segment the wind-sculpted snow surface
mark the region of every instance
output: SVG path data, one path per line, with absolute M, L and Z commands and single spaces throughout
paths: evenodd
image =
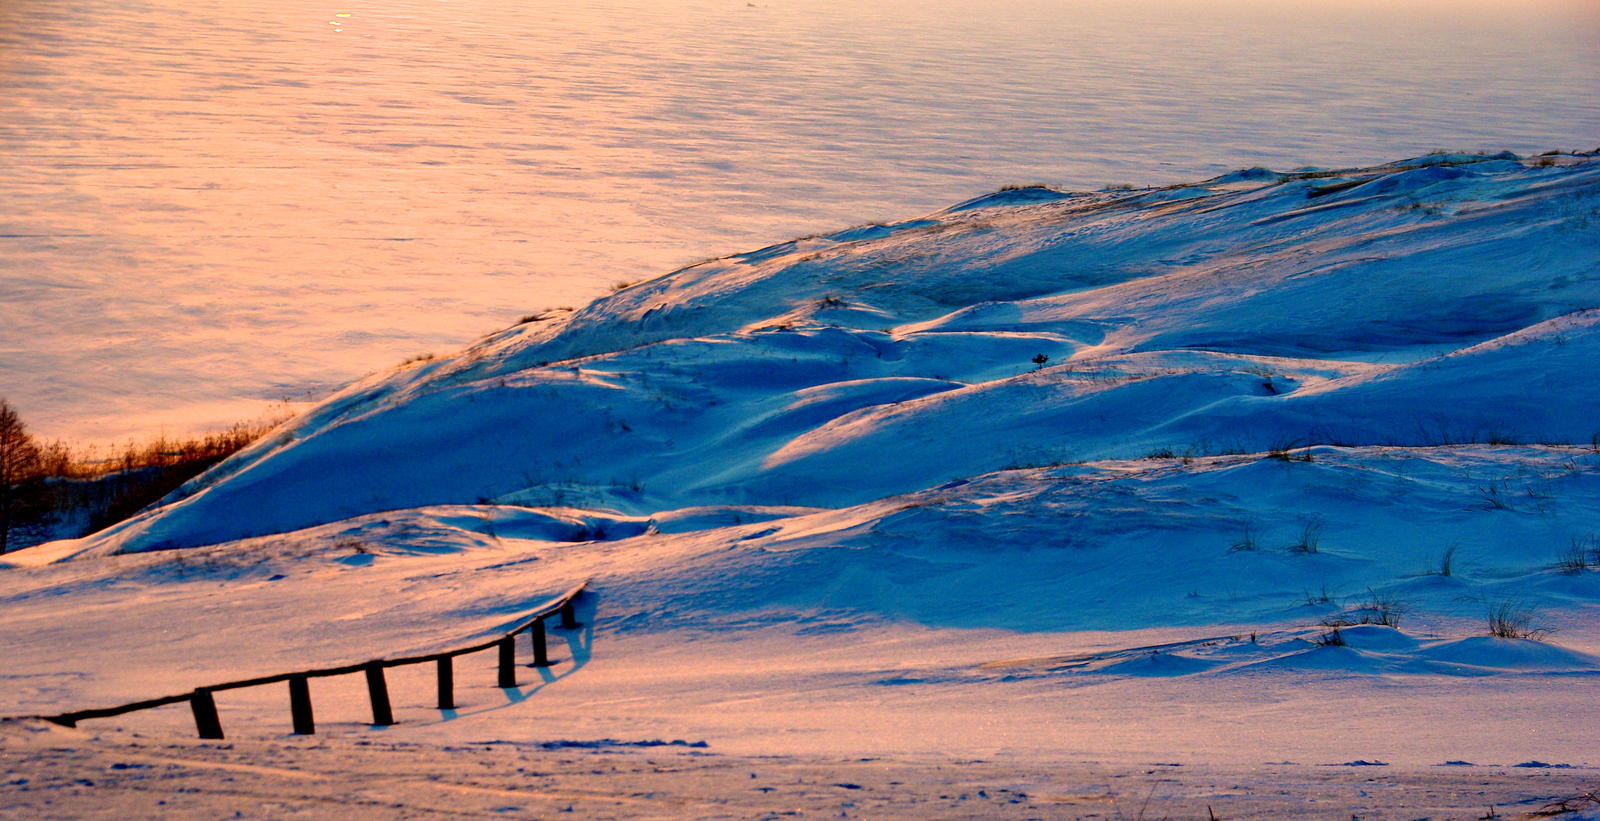
M 1600 440 L 1600 155 L 1540 158 L 1437 156 L 1378 168 L 1285 174 L 1256 169 L 1189 186 L 1139 191 L 1005 190 L 905 224 L 861 227 L 707 262 L 496 334 L 462 352 L 365 379 L 179 491 L 167 504 L 95 536 L 17 551 L 0 570 L 0 641 L 9 651 L 3 714 L 46 714 L 177 692 L 229 679 L 427 651 L 497 634 L 552 594 L 593 578 L 577 630 L 552 633 L 557 666 L 502 689 L 487 657 L 460 661 L 456 711 L 432 710 L 430 669 L 395 668 L 396 731 L 415 743 L 704 738 L 716 755 L 831 754 L 1118 761 L 1147 773 L 1151 761 L 1344 763 L 1561 762 L 1589 778 L 1600 700 Z M 282 691 L 229 691 L 220 706 L 231 739 L 286 731 Z M 365 689 L 333 679 L 316 694 L 319 733 L 367 735 Z M 190 733 L 187 713 L 155 710 L 127 717 L 130 729 Z
M 857 228 L 703 263 L 621 291 L 577 311 L 519 325 L 458 354 L 366 379 L 181 491 L 172 503 L 89 539 L 45 549 L 40 557 L 187 547 L 282 532 L 387 509 L 485 502 L 586 507 L 641 517 L 694 505 L 852 505 L 1010 467 L 1172 454 L 1207 455 L 1313 444 L 1421 446 L 1465 442 L 1588 443 L 1599 428 L 1600 383 L 1582 377 L 1600 355 L 1600 160 L 1571 154 L 1543 164 L 1502 156 L 1437 155 L 1377 168 L 1284 174 L 1255 170 L 1176 188 L 1071 194 L 1040 189 L 999 192 L 908 223 Z

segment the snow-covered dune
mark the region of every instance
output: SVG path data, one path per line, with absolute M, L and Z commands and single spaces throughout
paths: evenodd
M 304 528 L 377 511 L 441 504 L 573 505 L 643 517 L 697 504 L 847 506 L 1009 467 L 1164 454 L 1209 455 L 1324 443 L 1349 446 L 1508 442 L 1587 444 L 1599 429 L 1600 383 L 1583 376 L 1600 357 L 1600 158 L 1581 154 L 1538 163 L 1505 156 L 1438 155 L 1372 168 L 1282 174 L 1255 169 L 1188 186 L 1074 194 L 1041 189 L 1006 190 L 903 224 L 866 226 L 706 262 L 620 291 L 572 313 L 549 315 L 496 334 L 457 354 L 369 377 L 179 492 L 171 504 L 90 538 L 40 549 L 37 558 L 195 546 Z
M 1376 168 L 1282 173 L 1253 169 L 1197 184 L 1139 191 L 1004 190 L 904 224 L 863 226 L 703 263 L 492 335 L 464 351 L 367 377 L 185 487 L 164 505 L 98 534 L 16 552 L 0 570 L 0 641 L 9 649 L 5 714 L 41 714 L 175 692 L 233 678 L 438 649 L 493 636 L 551 595 L 591 578 L 582 633 L 563 633 L 562 665 L 522 688 L 495 687 L 485 660 L 462 661 L 459 712 L 429 709 L 427 670 L 396 668 L 399 730 L 409 740 L 707 737 L 723 750 L 1093 758 L 1140 765 L 1190 756 L 1239 762 L 1596 761 L 1586 733 L 1600 701 L 1600 380 L 1600 154 L 1545 157 L 1438 155 Z M 283 733 L 280 692 L 229 690 L 222 707 L 230 734 Z M 365 733 L 363 690 L 331 683 L 315 696 L 334 733 Z M 127 726 L 187 732 L 187 714 L 154 710 Z

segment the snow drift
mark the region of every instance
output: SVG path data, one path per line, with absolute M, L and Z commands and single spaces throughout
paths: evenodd
M 439 642 L 494 634 L 550 594 L 593 577 L 591 636 L 538 703 L 563 705 L 517 731 L 494 716 L 526 697 L 473 679 L 466 718 L 408 705 L 407 728 L 459 739 L 523 732 L 692 734 L 787 750 L 800 726 L 820 749 L 867 749 L 918 734 L 928 750 L 1059 749 L 1065 726 L 1080 726 L 1084 754 L 1166 755 L 1176 738 L 1209 756 L 1315 749 L 1322 760 L 1580 757 L 1590 752 L 1562 726 L 1592 720 L 1600 671 L 1599 383 L 1589 377 L 1600 350 L 1600 157 L 1435 156 L 1373 168 L 1285 173 L 1251 170 L 1192 185 L 1137 191 L 1004 190 L 907 223 L 860 227 L 707 262 L 490 336 L 463 352 L 368 377 L 186 486 L 164 505 L 96 535 L 19 551 L 0 575 L 0 633 L 11 652 L 9 712 L 43 714 L 258 674 L 436 649 Z M 229 726 L 278 733 L 275 693 L 230 706 Z M 1421 715 L 1397 752 L 1394 715 Z M 1489 613 L 1511 616 L 1509 635 L 1484 636 Z M 359 694 L 329 701 L 359 717 Z
M 1306 445 L 1419 446 L 1472 442 L 1589 444 L 1599 428 L 1600 383 L 1582 376 L 1600 356 L 1600 161 L 1571 155 L 1547 166 L 1503 156 L 1436 155 L 1392 165 L 1332 172 L 1240 172 L 1190 186 L 1074 194 L 1041 189 L 1006 190 L 906 223 L 860 227 L 703 263 L 618 292 L 579 310 L 515 326 L 454 355 L 367 378 L 180 491 L 168 504 L 96 536 L 40 550 L 39 558 L 197 546 L 303 528 L 373 512 L 440 504 L 564 505 L 642 517 L 696 505 L 843 507 L 1010 467 L 1169 454 L 1210 455 Z

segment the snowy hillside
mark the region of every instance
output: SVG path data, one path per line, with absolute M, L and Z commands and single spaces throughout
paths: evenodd
M 1600 380 L 1600 156 L 1434 156 L 1372 168 L 1285 174 L 1254 169 L 1183 187 L 1086 193 L 1009 189 L 904 224 L 863 226 L 703 263 L 623 290 L 579 310 L 539 316 L 457 353 L 366 378 L 181 490 L 170 503 L 96 535 L 19 552 L 0 576 L 0 629 L 24 667 L 5 713 L 50 711 L 369 654 L 419 651 L 504 628 L 529 602 L 593 577 L 596 648 L 543 698 L 565 732 L 708 734 L 742 749 L 1065 750 L 1074 755 L 1394 758 L 1421 765 L 1441 758 L 1552 759 L 1600 766 L 1590 741 L 1561 732 L 1564 721 L 1594 720 L 1600 655 Z M 1126 733 L 1061 741 L 1065 692 Z M 427 738 L 528 732 L 470 719 L 432 724 L 418 711 Z M 263 733 L 282 717 L 244 701 L 230 721 Z M 1554 641 L 1487 637 L 1486 616 L 1498 610 L 1521 633 Z M 1303 723 L 1329 693 L 1355 700 L 1344 712 Z M 1440 710 L 1475 716 L 1456 725 L 1431 721 Z M 929 722 L 929 704 L 969 722 Z M 1248 719 L 1264 703 L 1285 705 L 1276 717 Z M 1248 744 L 1223 728 L 1250 720 Z M 112 618 L 140 642 L 104 633 Z M 1485 713 L 1485 697 L 1523 706 Z
M 1600 383 L 1579 377 L 1600 354 L 1600 198 L 1600 161 L 1570 156 L 1547 168 L 1512 159 L 1438 155 L 1389 167 L 1291 175 L 1252 170 L 1185 187 L 1072 195 L 1038 188 L 1004 191 L 904 224 L 861 227 L 708 262 L 622 291 L 579 310 L 518 325 L 460 353 L 364 380 L 184 491 L 180 502 L 53 554 L 122 552 L 200 545 L 318 525 L 370 512 L 435 504 L 565 505 L 647 516 L 694 505 L 850 505 L 1012 467 L 1171 454 L 1213 455 L 1309 444 L 1421 446 L 1473 442 L 1588 444 L 1599 428 Z

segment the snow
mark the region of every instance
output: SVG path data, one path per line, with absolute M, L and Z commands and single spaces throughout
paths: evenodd
M 1236 771 L 1158 760 L 1125 769 L 1099 762 L 997 758 L 959 761 L 849 757 L 747 756 L 678 745 L 638 747 L 655 739 L 568 746 L 500 741 L 423 745 L 379 737 L 356 745 L 321 739 L 241 740 L 218 744 L 182 743 L 125 733 L 90 739 L 78 731 L 32 725 L 0 734 L 9 761 L 8 809 L 19 817 L 125 817 L 130 813 L 185 817 L 319 817 L 348 813 L 387 819 L 427 814 L 547 817 L 568 812 L 591 818 L 773 817 L 793 813 L 834 817 L 919 818 L 1160 817 L 1273 818 L 1296 817 L 1443 817 L 1482 816 L 1493 804 L 1502 818 L 1547 807 L 1550 795 L 1582 795 L 1591 772 L 1468 765 L 1419 768 L 1277 764 L 1255 767 L 1244 781 Z M 221 790 L 198 789 L 197 784 L 224 784 Z M 1567 819 L 1593 819 L 1581 811 Z
M 486 501 L 612 509 L 635 516 L 705 504 L 840 506 L 1020 465 L 1140 457 L 1162 449 L 1203 455 L 1304 443 L 1413 446 L 1486 441 L 1589 443 L 1596 384 L 1572 378 L 1597 356 L 1600 244 L 1594 242 L 1598 163 L 1578 158 L 1564 166 L 1507 168 L 1501 160 L 1354 170 L 1338 176 L 1390 184 L 1340 210 L 1289 219 L 1327 177 L 1188 186 L 1182 199 L 1150 204 L 1147 192 L 1109 192 L 1048 202 L 950 211 L 861 240 L 808 239 L 705 263 L 618 292 L 569 314 L 496 333 L 460 353 L 399 368 L 353 385 L 195 486 L 176 504 L 79 545 L 96 552 L 189 546 L 306 527 L 379 510 Z M 1420 190 L 1451 203 L 1449 212 L 1421 213 L 1410 206 Z
M 378 743 L 457 773 L 461 745 L 503 741 L 523 757 L 630 764 L 617 785 L 658 784 L 642 756 L 723 756 L 668 792 L 720 791 L 737 770 L 767 759 L 859 786 L 873 756 L 916 773 L 895 813 L 934 812 L 939 767 L 967 758 L 1013 773 L 1055 761 L 1070 775 L 1093 761 L 1123 778 L 1168 761 L 1210 778 L 1291 795 L 1253 809 L 1227 797 L 1235 816 L 1306 811 L 1317 789 L 1346 789 L 1382 761 L 1393 809 L 1474 779 L 1494 786 L 1432 807 L 1445 814 L 1572 795 L 1600 766 L 1584 727 L 1600 718 L 1600 569 L 1558 567 L 1563 550 L 1593 541 L 1600 491 L 1592 365 L 1600 356 L 1600 159 L 1574 155 L 1553 166 L 1471 155 L 1309 175 L 1242 173 L 1169 189 L 1047 196 L 1004 194 L 917 219 L 712 260 L 351 385 L 138 517 L 94 535 L 16 552 L 0 572 L 0 632 L 9 648 L 4 714 L 31 715 L 113 704 L 235 678 L 445 649 L 488 639 L 550 596 L 592 577 L 577 630 L 555 634 L 556 668 L 523 671 L 520 688 L 494 688 L 492 653 L 461 660 L 458 711 L 431 710 L 429 667 L 392 670 L 399 724 L 373 737 L 359 679 L 317 681 L 318 739 L 341 751 Z M 191 721 L 181 705 L 63 731 L 13 723 L 0 736 L 32 766 L 96 772 L 136 744 L 179 744 Z M 305 763 L 321 755 L 287 733 L 283 692 L 261 688 L 220 694 L 223 726 L 257 756 Z M 1545 641 L 1486 636 L 1490 610 L 1522 610 Z M 1574 780 L 1534 790 L 1512 764 L 1568 764 Z M 190 745 L 181 767 L 203 767 L 221 751 Z M 383 767 L 361 755 L 343 767 L 352 779 Z M 653 739 L 706 741 L 706 748 L 635 746 Z M 840 808 L 808 793 L 808 811 Z

